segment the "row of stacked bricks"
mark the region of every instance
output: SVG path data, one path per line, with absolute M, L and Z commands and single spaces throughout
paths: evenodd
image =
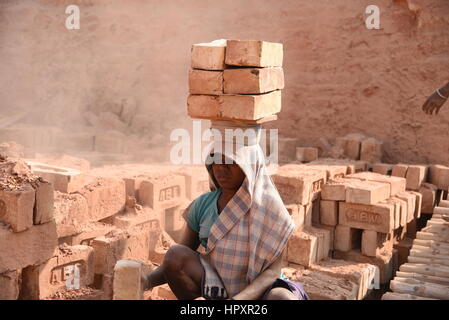
M 283 257 L 287 265 L 283 272 L 292 279 L 301 282 L 312 299 L 363 299 L 367 294 L 378 272 L 371 259 L 364 259 L 352 261 L 335 260 L 331 259 L 334 251 L 340 249 L 339 245 L 343 236 L 336 230 L 339 223 L 338 218 L 338 200 L 322 200 L 323 191 L 330 181 L 341 181 L 346 177 L 355 176 L 368 169 L 368 163 L 364 161 L 359 161 L 332 159 L 319 159 L 306 164 L 288 164 L 280 166 L 272 178 L 296 226 L 296 229 L 289 241 Z
M 54 299 L 70 285 L 78 271 L 80 288 L 91 288 L 83 295 L 77 296 L 78 299 L 112 299 L 112 289 L 114 266 L 118 260 L 127 259 L 137 260 L 148 270 L 161 263 L 167 249 L 178 240 L 185 223 L 181 215 L 192 199 L 207 191 L 209 185 L 207 171 L 203 168 L 192 167 L 184 168 L 165 166 L 146 166 L 137 170 L 133 167 L 119 166 L 104 170 L 89 169 L 89 165 L 74 169 L 34 162 L 28 162 L 29 167 L 23 163 L 15 161 L 7 161 L 8 167 L 16 168 L 18 163 L 28 170 L 32 169 L 34 179 L 29 183 L 31 187 L 24 184 L 20 189 L 11 191 L 2 185 L 0 204 L 0 220 L 4 225 L 0 231 L 0 298 L 5 299 Z M 159 289 L 160 295 L 174 298 L 165 285 Z M 14 174 L 6 174 L 1 176 L 12 178 Z M 158 295 L 157 289 L 151 293 Z M 24 181 L 19 174 L 18 179 Z
M 193 118 L 216 120 L 232 120 L 247 121 L 274 120 L 281 109 L 281 91 L 284 87 L 284 76 L 282 67 L 283 57 L 283 44 L 254 40 L 216 40 L 209 43 L 193 44 L 192 49 L 192 69 L 189 74 L 189 80 L 188 115 Z
M 395 277 L 390 283 L 390 292 L 385 293 L 382 297 L 383 300 L 434 300 L 438 299 L 449 300 L 449 219 L 442 214 L 433 214 L 430 220 L 428 220 L 425 228 L 418 232 L 416 237 L 413 241 L 409 256 L 406 263 L 400 266 L 400 270 L 396 272 Z M 442 199 L 442 203 L 448 207 L 449 201 Z

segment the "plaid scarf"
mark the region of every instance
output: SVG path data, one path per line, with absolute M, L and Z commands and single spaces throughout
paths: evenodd
M 233 144 L 234 152 L 226 152 L 226 146 L 221 153 L 236 162 L 244 172 L 246 176 L 242 185 L 220 214 L 212 226 L 209 235 L 205 254 L 199 256 L 205 270 L 205 275 L 203 279 L 203 296 L 210 299 L 223 299 L 234 296 L 246 287 L 281 255 L 295 226 L 286 209 L 276 188 L 267 172 L 264 162 L 263 152 L 258 144 L 247 146 Z M 217 184 L 212 172 L 212 165 L 206 165 L 214 189 Z

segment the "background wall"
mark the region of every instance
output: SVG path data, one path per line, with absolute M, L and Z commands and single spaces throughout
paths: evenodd
M 125 137 L 125 145 L 150 146 L 168 143 L 170 130 L 179 127 L 191 128 L 191 121 L 186 114 L 187 81 L 191 44 L 222 38 L 233 39 L 260 39 L 284 43 L 286 85 L 283 95 L 283 109 L 274 127 L 278 127 L 282 136 L 299 138 L 301 144 L 315 146 L 319 138 L 332 139 L 349 133 L 358 132 L 384 140 L 385 161 L 440 163 L 449 165 L 449 102 L 438 116 L 427 116 L 420 109 L 426 97 L 449 80 L 449 0 L 374 1 L 370 0 L 225 0 L 215 1 L 193 0 L 0 0 L 0 115 L 7 117 L 17 116 L 22 124 L 54 127 L 56 135 L 91 134 L 113 129 L 117 137 Z M 81 8 L 81 30 L 65 29 L 65 6 L 76 3 Z M 365 8 L 371 3 L 381 8 L 381 30 L 367 30 L 365 26 Z

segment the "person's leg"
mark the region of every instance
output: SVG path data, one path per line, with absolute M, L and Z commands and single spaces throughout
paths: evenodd
M 171 289 L 178 299 L 183 300 L 195 299 L 201 295 L 201 284 L 204 270 L 199 258 L 198 253 L 187 247 L 182 245 L 176 245 L 169 248 L 165 256 L 162 267 L 165 277 Z
M 290 290 L 283 287 L 276 287 L 272 289 L 265 295 L 265 300 L 299 300 L 297 296 L 291 291 Z

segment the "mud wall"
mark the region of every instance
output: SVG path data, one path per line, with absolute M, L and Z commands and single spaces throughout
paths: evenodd
M 426 116 L 420 109 L 427 96 L 437 87 L 449 80 L 449 2 L 440 0 L 379 1 L 363 0 L 282 0 L 216 1 L 212 4 L 199 0 L 179 1 L 95 0 L 1 0 L 0 8 L 0 114 L 27 113 L 21 121 L 61 127 L 66 132 L 113 129 L 135 139 L 139 138 L 149 145 L 168 143 L 170 130 L 179 127 L 191 127 L 185 108 L 191 44 L 221 38 L 262 39 L 283 42 L 285 50 L 286 87 L 283 93 L 283 110 L 275 126 L 280 128 L 280 135 L 300 138 L 300 144 L 314 146 L 319 138 L 331 139 L 353 132 L 360 132 L 384 141 L 385 161 L 423 162 L 449 164 L 446 154 L 449 150 L 448 128 L 449 122 L 449 104 L 444 108 L 439 116 Z M 367 30 L 364 23 L 366 6 L 376 3 L 381 9 L 381 30 Z M 76 3 L 81 8 L 81 30 L 65 29 L 65 6 Z

